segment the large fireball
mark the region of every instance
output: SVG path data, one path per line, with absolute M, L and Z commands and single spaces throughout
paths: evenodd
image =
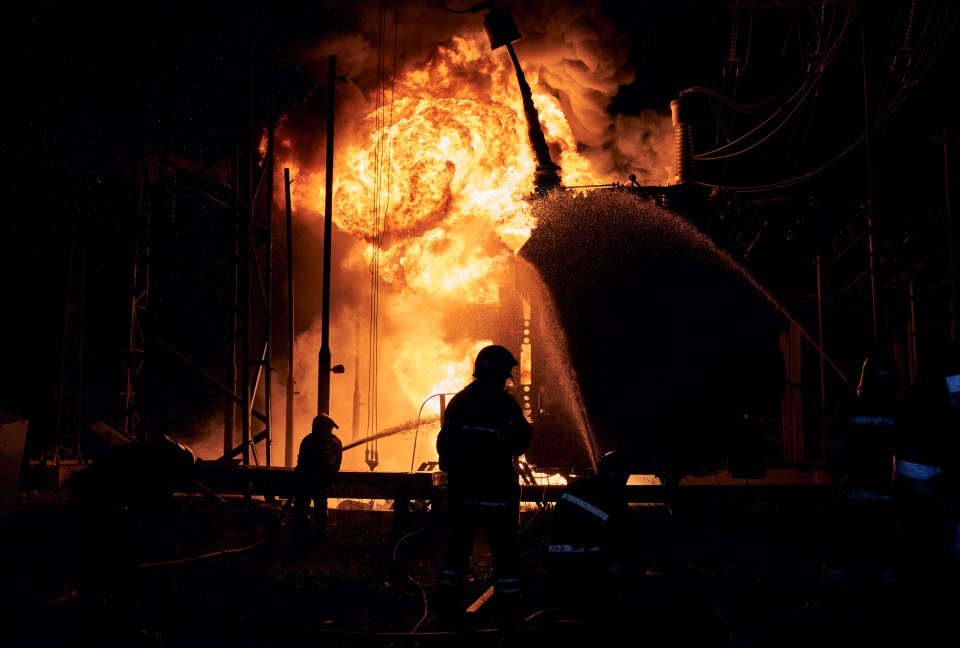
M 366 243 L 367 260 L 379 250 L 380 277 L 402 291 L 456 294 L 473 301 L 496 300 L 496 279 L 504 264 L 529 235 L 531 225 L 529 205 L 519 198 L 532 187 L 533 159 L 524 141 L 525 125 L 519 115 L 506 106 L 469 99 L 403 100 L 391 105 L 393 124 L 379 131 L 372 131 L 366 142 L 349 146 L 340 155 L 344 161 L 335 196 L 335 223 Z M 361 130 L 369 130 L 384 117 L 373 113 L 365 119 Z

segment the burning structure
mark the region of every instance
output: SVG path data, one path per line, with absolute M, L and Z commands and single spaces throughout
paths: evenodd
M 799 224 L 800 211 L 774 225 L 776 200 L 747 202 L 741 193 L 694 181 L 693 122 L 677 102 L 672 115 L 654 111 L 612 114 L 608 109 L 620 90 L 636 80 L 627 42 L 602 4 L 543 1 L 505 9 L 485 2 L 456 13 L 428 3 L 400 3 L 393 9 L 323 4 L 323 39 L 293 33 L 283 45 L 297 54 L 276 85 L 268 65 L 269 30 L 255 21 L 226 65 L 239 92 L 219 107 L 237 118 L 219 133 L 188 134 L 185 118 L 170 130 L 183 139 L 175 153 L 146 153 L 140 166 L 136 266 L 122 430 L 133 437 L 179 430 L 177 436 L 201 454 L 277 465 L 316 414 L 321 336 L 329 333 L 334 362 L 347 370 L 330 381 L 330 408 L 355 451 L 344 456 L 345 470 L 405 470 L 432 459 L 432 437 L 444 397 L 464 386 L 477 348 L 493 340 L 526 358 L 517 393 L 544 431 L 527 459 L 549 472 L 589 468 L 599 451 L 626 445 L 638 455 L 638 471 L 679 475 L 720 469 L 740 442 L 745 414 L 779 445 L 772 454 L 792 462 L 817 455 L 816 414 L 824 415 L 826 394 L 845 379 L 811 334 L 810 298 L 790 313 L 738 261 Z M 273 388 L 288 389 L 286 434 L 277 433 Z M 841 43 L 839 38 L 803 60 L 821 73 Z M 297 285 L 281 279 L 271 255 L 284 249 Z M 288 343 L 277 342 L 281 306 L 291 302 Z M 329 294 L 314 288 L 322 262 L 333 262 Z M 799 365 L 821 367 L 802 399 Z M 59 431 L 55 447 L 69 446 L 80 420 Z M 329 328 L 316 318 L 322 298 L 331 300 Z M 288 213 L 287 246 L 279 228 L 281 212 Z M 277 190 L 281 169 L 290 171 L 285 193 Z M 812 34 L 827 37 L 826 16 Z M 320 238 L 332 258 L 319 258 Z M 810 76 L 801 88 L 827 81 Z M 337 70 L 323 71 L 335 54 Z M 850 281 L 860 297 L 864 282 Z

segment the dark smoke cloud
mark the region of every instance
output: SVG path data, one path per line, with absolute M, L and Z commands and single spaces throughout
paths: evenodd
M 615 16 L 610 15 L 603 3 L 538 0 L 530 2 L 500 2 L 495 5 L 510 12 L 522 37 L 513 45 L 524 72 L 535 91 L 555 95 L 583 152 L 605 173 L 625 174 L 634 170 L 637 137 L 663 144 L 663 131 L 670 126 L 668 114 L 649 112 L 640 120 L 613 120 L 608 109 L 621 87 L 631 84 L 636 76 L 628 41 Z M 323 2 L 316 42 L 297 41 L 290 54 L 294 64 L 310 71 L 325 88 L 328 56 L 336 55 L 338 73 L 345 77 L 337 87 L 340 115 L 365 116 L 380 102 L 389 101 L 394 82 L 408 71 L 426 68 L 437 49 L 457 35 L 483 33 L 484 13 L 453 13 L 428 2 L 411 0 L 390 4 L 382 15 L 379 2 Z M 323 89 L 318 86 L 310 99 L 289 116 L 289 136 L 296 139 L 296 150 L 314 155 L 324 151 L 323 128 L 315 113 L 325 111 L 316 93 Z M 340 119 L 336 137 L 343 142 L 356 120 Z M 466 3 L 446 3 L 451 10 L 462 11 L 473 5 Z M 651 184 L 663 182 L 659 169 L 648 176 Z M 665 159 L 641 166 L 663 167 Z M 489 55 L 506 57 L 502 48 Z M 626 146 L 628 155 L 621 154 L 620 147 Z

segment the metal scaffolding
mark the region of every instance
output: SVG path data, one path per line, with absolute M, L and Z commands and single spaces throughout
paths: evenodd
M 237 33 L 221 30 L 214 32 L 223 39 L 223 70 L 212 70 L 224 95 L 217 121 L 199 135 L 182 126 L 185 104 L 170 106 L 159 116 L 154 148 L 144 145 L 137 167 L 136 230 L 130 309 L 129 345 L 125 367 L 124 412 L 118 427 L 131 438 L 148 440 L 209 424 L 219 408 L 222 425 L 224 458 L 265 465 L 271 464 L 271 295 L 274 168 L 274 116 L 269 13 L 251 1 L 247 18 L 230 23 Z

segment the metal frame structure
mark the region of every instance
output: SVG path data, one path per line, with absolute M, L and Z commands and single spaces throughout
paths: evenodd
M 201 158 L 183 152 L 196 143 L 161 134 L 159 151 L 143 150 L 138 167 L 137 229 L 130 313 L 130 332 L 121 430 L 132 439 L 149 440 L 208 423 L 218 407 L 222 413 L 223 458 L 248 463 L 271 464 L 271 322 L 272 232 L 274 176 L 274 116 L 269 16 L 252 1 L 247 8 L 250 19 L 228 43 L 237 62 L 231 78 L 218 79 L 228 94 L 230 110 L 200 146 Z

